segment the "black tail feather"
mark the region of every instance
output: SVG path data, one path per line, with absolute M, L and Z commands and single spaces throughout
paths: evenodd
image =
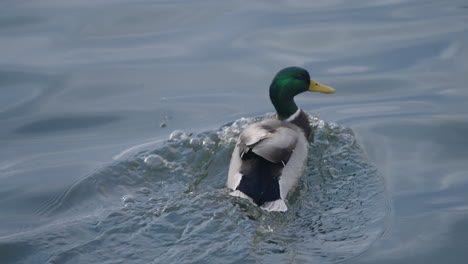
M 266 202 L 274 201 L 280 199 L 279 178 L 280 178 L 283 167 L 282 163 L 273 163 L 257 155 L 251 151 L 249 151 L 242 156 L 242 161 L 243 161 L 240 172 L 243 175 L 239 185 L 236 189 L 239 190 L 248 196 L 259 206 L 263 205 Z

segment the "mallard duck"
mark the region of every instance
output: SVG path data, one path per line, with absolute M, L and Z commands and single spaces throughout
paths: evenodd
M 231 190 L 230 195 L 248 199 L 254 204 L 268 211 L 287 211 L 286 199 L 288 194 L 297 184 L 299 179 L 303 172 L 307 158 L 309 142 L 308 141 L 311 131 L 310 123 L 307 115 L 294 103 L 294 96 L 306 91 L 312 91 L 324 93 L 334 93 L 335 89 L 318 83 L 310 78 L 309 73 L 304 69 L 297 67 L 289 67 L 279 71 L 274 78 L 270 86 L 269 93 L 271 101 L 276 111 L 276 115 L 269 119 L 250 125 L 240 134 L 231 158 L 228 176 L 227 187 Z

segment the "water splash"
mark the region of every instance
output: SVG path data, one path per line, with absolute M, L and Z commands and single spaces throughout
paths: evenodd
M 289 199 L 289 210 L 285 213 L 268 213 L 252 205 L 246 200 L 228 196 L 225 188 L 229 160 L 238 135 L 249 124 L 261 120 L 266 117 L 242 118 L 213 131 L 192 134 L 175 130 L 166 141 L 153 147 L 138 148 L 112 164 L 95 172 L 76 183 L 39 210 L 40 217 L 51 219 L 51 224 L 0 243 L 0 255 L 8 250 L 7 259 L 9 263 L 37 262 L 62 263 L 86 262 L 91 263 L 116 263 L 120 262 L 169 263 L 197 262 L 202 263 L 284 263 L 289 261 L 330 263 L 351 258 L 362 252 L 384 232 L 388 207 L 383 186 L 377 171 L 368 161 L 365 154 L 357 143 L 352 131 L 336 124 L 329 124 L 315 117 L 310 117 L 313 131 L 307 169 L 298 189 Z

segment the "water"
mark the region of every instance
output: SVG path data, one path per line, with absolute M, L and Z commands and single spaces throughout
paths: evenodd
M 88 175 L 49 201 L 36 211 L 37 215 L 53 221 L 38 230 L 14 236 L 0 248 L 9 262 L 47 262 L 54 263 L 99 262 L 110 263 L 132 261 L 150 263 L 221 262 L 248 263 L 278 261 L 282 262 L 292 259 L 308 261 L 315 259 L 327 262 L 349 258 L 363 251 L 385 231 L 388 206 L 381 179 L 374 167 L 368 163 L 366 155 L 358 145 L 351 130 L 313 118 L 315 136 L 308 162 L 309 167 L 299 189 L 291 199 L 291 207 L 287 213 L 267 213 L 247 201 L 229 196 L 225 188 L 229 159 L 240 131 L 248 124 L 260 120 L 251 118 L 238 120 L 217 130 L 191 135 L 181 131 L 174 131 L 167 141 L 151 143 L 123 152 L 116 161 Z M 31 252 L 27 256 L 14 254 L 27 245 Z
M 467 140 L 466 72 L 468 27 L 468 9 L 464 1 L 259 1 L 253 2 L 185 1 L 44 1 L 2 1 L 0 21 L 0 263 L 221 263 L 312 263 L 454 263 L 461 263 L 467 256 L 468 215 Z M 306 94 L 298 96 L 297 103 L 311 115 L 315 131 L 307 170 L 286 214 L 264 212 L 243 201 L 227 196 L 224 186 L 230 152 L 239 127 L 264 117 L 272 108 L 267 98 L 267 86 L 278 69 L 292 65 L 306 67 L 314 78 L 337 89 L 334 95 Z

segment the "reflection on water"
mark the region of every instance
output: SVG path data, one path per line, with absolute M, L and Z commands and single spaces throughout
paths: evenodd
M 0 5 L 0 32 L 0 262 L 109 262 L 119 259 L 126 263 L 152 262 L 157 258 L 177 263 L 191 256 L 198 262 L 335 262 L 346 258 L 352 263 L 455 263 L 467 258 L 465 238 L 468 232 L 466 162 L 467 99 L 468 15 L 465 0 L 403 0 L 343 0 L 213 1 L 81 0 L 59 1 L 49 0 L 27 1 L 3 0 Z M 306 94 L 296 97 L 301 108 L 325 121 L 317 131 L 310 158 L 308 175 L 291 201 L 293 209 L 282 216 L 266 214 L 241 201 L 226 196 L 223 189 L 228 156 L 233 143 L 216 133 L 219 126 L 244 117 L 258 116 L 273 110 L 268 98 L 268 86 L 277 69 L 293 65 L 306 67 L 314 78 L 338 89 L 335 95 Z M 386 205 L 383 189 L 387 191 L 392 211 L 384 236 Z M 175 130 L 192 131 L 194 135 L 175 141 L 185 134 L 174 133 L 170 142 L 162 143 Z
M 380 176 L 357 143 L 351 130 L 334 124 L 328 124 L 317 118 L 311 118 L 314 131 L 306 172 L 298 189 L 290 199 L 290 208 L 287 213 L 268 213 L 254 206 L 246 200 L 230 197 L 224 189 L 230 156 L 239 133 L 249 124 L 261 120 L 243 118 L 217 130 L 192 135 L 175 130 L 167 142 L 155 144 L 154 149 L 147 149 L 151 144 L 127 151 L 114 163 L 86 177 L 49 201 L 37 211 L 38 216 L 61 219 L 36 231 L 23 233 L 0 245 L 0 252 L 8 252 L 7 262 L 48 261 L 52 263 L 75 262 L 114 262 L 134 260 L 159 263 L 208 262 L 222 262 L 226 260 L 237 262 L 283 263 L 292 258 L 305 261 L 318 260 L 323 263 L 346 259 L 360 253 L 382 234 L 386 226 L 385 220 L 388 210 L 388 206 Z M 28 246 L 29 255 L 23 256 L 19 251 Z M 112 251 L 116 247 L 120 248 L 118 252 Z

